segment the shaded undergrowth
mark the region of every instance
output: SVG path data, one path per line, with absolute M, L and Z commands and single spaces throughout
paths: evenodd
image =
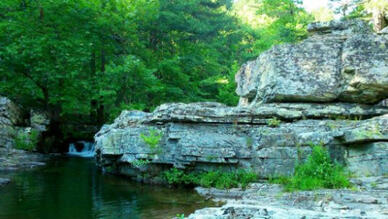
M 225 189 L 239 187 L 245 188 L 248 184 L 257 180 L 258 176 L 254 172 L 240 169 L 235 171 L 229 171 L 215 170 L 204 172 L 186 172 L 182 170 L 175 168 L 162 172 L 162 176 L 169 184 L 178 185 L 196 185 L 208 188 L 213 187 L 220 189 Z

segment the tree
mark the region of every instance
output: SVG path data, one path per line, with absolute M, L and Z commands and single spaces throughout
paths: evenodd
M 388 11 L 388 0 L 348 0 L 344 1 L 336 0 L 329 0 L 333 3 L 332 7 L 336 8 L 336 12 L 341 14 L 344 18 L 348 18 L 363 17 L 367 19 L 371 19 L 373 24 L 374 29 L 376 32 L 381 30 L 388 25 L 387 17 Z
M 365 8 L 368 12 L 372 14 L 372 19 L 374 26 L 374 30 L 377 32 L 381 30 L 388 25 L 388 22 L 386 18 L 388 15 L 388 1 L 386 0 L 364 0 Z
M 352 13 L 362 1 L 363 0 L 330 0 L 331 6 L 333 8 L 334 8 L 335 13 L 339 14 L 343 17 L 346 17 Z
M 313 15 L 314 19 L 314 21 L 325 22 L 330 21 L 334 19 L 334 15 L 333 11 L 328 8 L 324 7 L 319 7 L 321 8 L 315 9 L 310 13 Z

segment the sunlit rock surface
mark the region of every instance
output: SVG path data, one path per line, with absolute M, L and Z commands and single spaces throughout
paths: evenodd
M 272 184 L 258 183 L 251 184 L 246 190 L 239 189 L 221 190 L 212 188 L 208 189 L 204 188 L 196 188 L 197 192 L 205 197 L 212 198 L 226 202 L 226 204 L 220 207 L 205 208 L 199 210 L 187 217 L 191 219 L 197 218 L 216 219 L 247 218 L 271 218 L 275 219 L 292 218 L 378 218 L 387 218 L 388 212 L 388 204 L 387 200 L 388 178 L 384 177 L 363 177 L 353 182 L 356 188 L 352 190 L 346 189 L 332 190 L 300 191 L 288 193 L 284 192 L 281 186 Z
M 376 34 L 368 31 L 369 27 L 363 22 L 357 20 L 353 21 L 339 22 L 338 21 L 310 24 L 309 30 L 313 36 L 297 44 L 284 44 L 276 46 L 260 55 L 257 59 L 249 62 L 241 67 L 236 76 L 237 88 L 236 92 L 241 97 L 240 106 L 258 102 L 334 102 L 375 103 L 388 97 L 388 36 L 384 34 Z

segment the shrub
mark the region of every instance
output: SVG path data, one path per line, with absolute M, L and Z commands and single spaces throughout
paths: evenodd
M 160 141 L 162 137 L 162 134 L 157 131 L 158 130 L 152 129 L 149 131 L 149 135 L 147 136 L 141 133 L 140 136 L 144 142 L 148 145 L 152 152 L 156 153 L 160 153 L 159 146 Z
M 162 174 L 164 179 L 170 184 L 200 185 L 200 186 L 208 188 L 211 187 L 215 187 L 221 189 L 226 189 L 240 186 L 244 188 L 250 183 L 255 181 L 257 179 L 257 175 L 253 172 L 239 169 L 240 170 L 226 172 L 221 170 L 217 170 L 204 172 L 196 172 L 186 173 L 182 170 L 179 170 L 175 168 L 166 171 Z
M 17 132 L 16 136 L 15 137 L 15 148 L 18 149 L 30 151 L 32 151 L 36 149 L 38 142 L 39 135 L 38 131 L 32 129 L 30 132 Z
M 296 165 L 295 170 L 293 176 L 288 178 L 282 177 L 271 181 L 274 182 L 284 184 L 287 191 L 300 190 L 310 190 L 322 188 L 341 188 L 350 186 L 349 178 L 349 174 L 347 174 L 343 166 L 340 165 L 331 161 L 328 151 L 322 146 L 314 146 L 311 154 L 304 163 Z
M 136 160 L 132 162 L 131 161 L 131 165 L 138 168 L 147 166 L 147 165 L 151 162 L 147 160 L 143 160 L 139 159 L 140 160 Z
M 281 121 L 275 117 L 274 117 L 270 119 L 269 119 L 267 123 L 268 126 L 273 127 L 278 127 L 280 125 Z

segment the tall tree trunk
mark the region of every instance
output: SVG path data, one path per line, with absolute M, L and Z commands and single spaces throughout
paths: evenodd
M 380 31 L 385 27 L 388 25 L 384 15 L 384 11 L 378 10 L 379 9 L 374 9 L 372 14 L 373 18 L 374 29 L 376 32 Z
M 103 124 L 105 120 L 104 115 L 105 114 L 104 109 L 103 97 L 101 96 L 99 101 L 98 102 L 97 116 L 98 124 Z M 104 73 L 105 71 L 106 60 L 105 53 L 104 49 L 101 49 L 101 72 Z
M 96 53 L 94 49 L 91 55 L 90 64 L 91 78 L 93 89 L 97 88 L 96 87 L 95 85 L 96 69 Z M 91 124 L 92 123 L 96 123 L 97 121 L 97 115 L 98 101 L 95 99 L 91 99 L 90 104 L 90 115 L 89 115 Z

